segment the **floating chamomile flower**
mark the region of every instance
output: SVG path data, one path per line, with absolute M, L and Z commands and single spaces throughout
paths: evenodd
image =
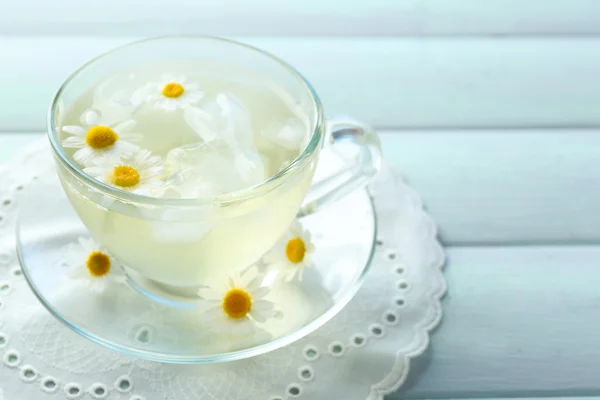
M 252 332 L 255 327 L 254 323 L 262 323 L 271 318 L 277 316 L 274 304 L 264 298 L 269 292 L 269 288 L 261 285 L 264 279 L 263 275 L 258 274 L 256 267 L 252 267 L 243 274 L 235 274 L 229 277 L 228 281 L 220 291 L 210 288 L 202 288 L 197 292 L 204 300 L 207 306 L 204 314 L 211 328 L 216 331 Z
M 79 149 L 74 153 L 73 157 L 76 162 L 86 166 L 96 161 L 104 159 L 117 160 L 122 156 L 136 152 L 140 148 L 131 142 L 140 142 L 143 137 L 139 134 L 127 132 L 137 124 L 132 120 L 126 120 L 120 123 L 109 126 L 101 125 L 100 116 L 95 110 L 87 110 L 82 114 L 80 119 L 81 125 L 68 125 L 61 128 L 62 132 L 74 135 L 62 140 L 61 144 L 65 148 L 72 148 Z
M 124 283 L 126 278 L 121 269 L 116 265 L 115 260 L 108 252 L 91 239 L 80 237 L 77 243 L 73 243 L 66 249 L 65 260 L 68 266 L 67 274 L 70 278 L 86 282 L 93 291 L 98 293 L 103 291 L 108 284 L 115 283 Z
M 203 98 L 204 94 L 200 90 L 197 84 L 186 83 L 186 78 L 183 76 L 176 77 L 169 75 L 163 75 L 161 81 L 148 83 L 135 91 L 132 95 L 131 100 L 132 104 L 137 107 L 145 103 L 150 103 L 153 107 L 171 111 L 178 109 L 184 109 L 196 103 Z
M 298 221 L 294 221 L 289 229 L 270 251 L 263 258 L 264 262 L 275 268 L 282 270 L 287 281 L 291 281 L 297 276 L 298 280 L 302 280 L 304 268 L 313 266 L 309 256 L 314 250 L 314 246 L 311 241 L 311 237 L 310 232 L 304 230 Z
M 118 162 L 112 162 L 108 160 L 102 160 L 93 166 L 84 169 L 85 173 L 100 181 L 116 187 L 122 190 L 139 194 L 153 196 L 158 196 L 162 193 L 164 168 L 162 163 L 162 159 L 158 156 L 152 156 L 150 151 L 146 150 L 141 150 L 135 154 L 123 158 Z

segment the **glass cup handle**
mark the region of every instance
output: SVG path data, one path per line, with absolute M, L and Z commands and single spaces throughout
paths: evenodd
M 349 117 L 340 116 L 327 119 L 326 126 L 325 146 L 330 146 L 337 154 L 350 156 L 355 162 L 341 171 L 313 184 L 299 212 L 298 217 L 309 215 L 319 210 L 324 206 L 334 202 L 348 194 L 367 185 L 381 168 L 382 158 L 380 141 L 374 129 L 368 125 Z

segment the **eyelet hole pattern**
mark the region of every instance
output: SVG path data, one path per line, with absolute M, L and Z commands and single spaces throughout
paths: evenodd
M 311 381 L 314 377 L 314 371 L 312 367 L 308 365 L 301 367 L 298 370 L 298 378 L 304 381 Z
M 64 390 L 65 396 L 69 399 L 76 399 L 82 396 L 82 391 L 81 386 L 75 383 L 69 383 L 65 385 Z
M 115 389 L 122 393 L 124 393 L 129 392 L 132 388 L 132 382 L 130 377 L 128 376 L 120 376 L 115 382 Z
M 309 345 L 305 347 L 303 351 L 305 359 L 308 361 L 313 361 L 319 358 L 319 353 L 318 349 L 315 346 Z
M 382 337 L 386 334 L 385 333 L 384 327 L 378 324 L 372 324 L 369 329 L 371 333 L 372 336 L 378 338 Z
M 387 251 L 386 252 L 386 258 L 390 261 L 394 261 L 397 257 L 397 255 L 395 251 L 393 250 L 389 250 Z
M 49 376 L 45 377 L 41 380 L 40 385 L 43 391 L 47 393 L 53 393 L 57 391 L 59 387 L 57 380 L 53 377 Z
M 103 399 L 107 397 L 108 395 L 108 391 L 107 387 L 103 384 L 99 383 L 94 383 L 90 388 L 89 392 L 91 396 L 97 399 Z
M 331 355 L 335 357 L 339 357 L 343 356 L 344 352 L 344 347 L 342 343 L 340 342 L 332 342 L 329 346 L 328 350 Z
M 352 336 L 351 340 L 351 344 L 356 347 L 361 347 L 365 345 L 367 340 L 368 339 L 364 336 L 359 334 Z
M 152 333 L 152 328 L 145 326 L 141 326 L 137 331 L 135 337 L 137 341 L 143 344 L 148 344 L 152 341 L 153 331 Z
M 301 386 L 297 384 L 292 384 L 288 386 L 287 391 L 288 395 L 291 397 L 297 397 L 301 396 L 302 392 Z
M 383 320 L 386 324 L 391 325 L 397 325 L 398 323 L 398 317 L 393 311 L 389 310 L 383 313 Z
M 24 382 L 31 382 L 35 381 L 37 377 L 37 373 L 35 369 L 30 365 L 26 365 L 21 368 L 20 377 Z
M 4 361 L 5 365 L 12 368 L 16 367 L 20 364 L 20 360 L 21 361 L 19 352 L 15 350 L 11 350 L 7 352 L 6 352 L 4 356 Z
M 6 295 L 10 293 L 12 288 L 11 284 L 9 282 L 5 281 L 0 281 L 0 295 Z

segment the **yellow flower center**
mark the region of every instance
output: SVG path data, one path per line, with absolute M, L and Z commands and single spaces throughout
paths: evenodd
M 171 98 L 175 98 L 179 97 L 184 93 L 184 89 L 182 85 L 178 83 L 172 82 L 170 82 L 165 85 L 162 91 L 162 94 L 166 97 Z
M 287 243 L 286 248 L 286 255 L 289 261 L 293 263 L 299 263 L 303 261 L 305 255 L 306 249 L 304 241 L 301 238 L 297 237 L 292 239 Z
M 130 166 L 118 166 L 113 169 L 113 183 L 118 186 L 123 187 L 132 187 L 138 184 L 140 180 L 140 175 L 138 171 L 134 168 Z
M 110 128 L 105 126 L 94 126 L 87 131 L 85 139 L 88 146 L 94 149 L 101 150 L 109 147 L 113 145 L 118 139 L 117 133 Z
M 87 268 L 90 274 L 95 277 L 101 277 L 105 275 L 110 271 L 111 265 L 110 258 L 105 253 L 98 251 L 92 251 L 88 257 L 86 263 Z
M 225 313 L 230 317 L 234 319 L 240 319 L 246 316 L 250 312 L 252 305 L 252 300 L 249 294 L 245 290 L 237 288 L 229 290 L 225 295 L 222 303 L 222 307 Z

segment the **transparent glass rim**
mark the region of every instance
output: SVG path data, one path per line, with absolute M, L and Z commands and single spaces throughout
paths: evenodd
M 63 166 L 79 179 L 95 189 L 119 199 L 133 203 L 151 205 L 190 206 L 223 204 L 257 197 L 282 184 L 298 169 L 305 164 L 319 147 L 321 142 L 324 117 L 322 105 L 317 93 L 307 79 L 294 68 L 278 57 L 268 52 L 253 46 L 230 39 L 208 36 L 162 36 L 132 42 L 109 50 L 91 59 L 69 75 L 59 88 L 53 98 L 47 114 L 47 132 L 51 146 L 55 155 Z M 190 39 L 212 41 L 241 47 L 268 58 L 277 63 L 290 73 L 303 86 L 311 101 L 312 110 L 316 114 L 310 129 L 311 133 L 310 139 L 301 153 L 284 169 L 260 183 L 243 189 L 215 196 L 208 196 L 193 198 L 160 198 L 127 192 L 97 180 L 84 173 L 80 167 L 67 156 L 59 141 L 55 120 L 56 110 L 63 92 L 76 77 L 85 72 L 87 67 L 113 53 L 142 43 Z

